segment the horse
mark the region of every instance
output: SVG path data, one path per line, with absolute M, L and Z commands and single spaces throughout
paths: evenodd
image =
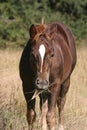
M 33 23 L 30 27 L 29 32 L 30 37 L 24 49 L 20 60 L 19 69 L 20 75 L 22 82 L 24 96 L 26 100 L 27 108 L 27 119 L 29 126 L 29 130 L 33 130 L 33 124 L 36 118 L 35 106 L 36 98 L 32 98 L 35 92 L 36 91 L 37 91 L 40 99 L 40 109 L 42 113 L 42 129 L 45 130 L 48 128 L 50 130 L 55 130 L 56 126 L 56 107 L 58 108 L 59 120 L 59 130 L 64 130 L 63 121 L 63 111 L 66 99 L 66 96 L 69 89 L 70 83 L 70 78 L 76 64 L 76 52 L 75 41 L 73 35 L 71 31 L 64 23 L 60 22 L 53 22 L 51 23 L 46 23 L 35 25 Z

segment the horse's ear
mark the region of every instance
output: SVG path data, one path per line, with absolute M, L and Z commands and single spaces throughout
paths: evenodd
M 53 38 L 55 33 L 57 33 L 57 24 L 56 26 L 52 26 L 50 29 L 50 31 L 49 36 L 52 41 Z
M 34 24 L 32 24 L 29 30 L 30 37 L 32 40 L 35 36 L 37 32 L 36 27 L 35 28 Z

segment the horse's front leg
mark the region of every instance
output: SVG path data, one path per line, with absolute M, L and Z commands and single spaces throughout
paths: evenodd
M 33 124 L 35 120 L 36 116 L 35 109 L 35 100 L 30 101 L 32 102 L 27 103 L 27 119 L 29 126 L 29 130 L 33 130 Z
M 29 127 L 29 130 L 32 130 L 33 128 L 33 124 L 35 120 L 36 115 L 35 110 L 35 99 L 31 100 L 33 95 L 33 90 L 29 90 L 25 89 L 29 87 L 28 86 L 24 86 L 23 84 L 24 89 L 23 87 L 23 92 L 26 100 L 27 106 L 27 113 L 26 114 Z
M 47 126 L 46 117 L 48 109 L 48 101 L 45 94 L 41 94 L 40 97 L 40 103 L 41 117 L 41 125 L 42 123 L 41 127 L 42 125 L 42 130 L 47 130 Z
M 47 122 L 49 130 L 55 130 L 56 128 L 56 107 L 58 95 L 60 87 L 60 85 L 59 87 L 57 83 L 56 86 L 55 84 L 51 90 L 51 95 L 49 96 L 48 103 L 48 109 L 47 118 Z
M 53 109 L 48 111 L 47 116 L 47 122 L 49 130 L 55 130 L 56 126 L 56 119 L 55 115 L 56 117 L 54 107 Z

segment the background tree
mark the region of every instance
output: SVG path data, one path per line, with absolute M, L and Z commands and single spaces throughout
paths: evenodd
M 64 0 L 24 0 L 0 0 L 0 42 L 0 46 L 15 46 L 13 45 L 21 46 L 25 44 L 29 37 L 28 30 L 30 25 L 34 23 L 35 24 L 41 23 L 42 16 L 43 17 L 45 18 L 45 22 L 57 21 L 61 21 L 69 26 L 72 30 L 75 36 L 76 40 L 81 40 L 87 37 L 87 0 L 68 0 L 70 1 Z

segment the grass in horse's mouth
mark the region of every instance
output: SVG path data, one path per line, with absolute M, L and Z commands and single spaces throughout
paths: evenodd
M 38 94 L 40 94 L 47 91 L 48 92 L 52 94 L 53 94 L 49 89 L 50 87 L 56 83 L 56 79 L 54 82 L 50 84 L 48 88 L 41 90 L 34 89 L 32 92 L 27 92 L 24 94 L 34 93 L 31 99 L 32 100 L 27 101 L 29 102 L 34 99 L 38 96 L 40 95 Z

